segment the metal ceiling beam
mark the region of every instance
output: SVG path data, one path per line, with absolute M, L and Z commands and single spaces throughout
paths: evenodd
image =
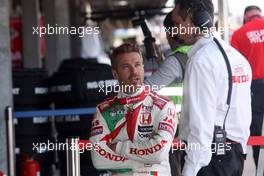
M 93 11 L 99 11 L 107 9 L 111 10 L 128 9 L 126 10 L 135 9 L 145 8 L 162 7 L 166 5 L 167 0 L 128 0 L 91 0 L 89 1 L 88 1 L 91 5 Z M 127 4 L 122 3 L 122 1 L 127 2 Z M 119 4 L 121 5 L 118 5 Z
M 93 11 L 91 15 L 91 17 L 87 17 L 86 20 L 91 19 L 95 21 L 100 21 L 106 19 L 129 19 L 142 16 L 146 18 L 150 18 L 156 15 L 165 15 L 168 13 L 162 11 L 167 8 L 170 9 L 174 8 L 172 7 L 155 7 L 157 8 L 153 8 L 129 9 L 125 9 L 111 10 L 97 11 Z

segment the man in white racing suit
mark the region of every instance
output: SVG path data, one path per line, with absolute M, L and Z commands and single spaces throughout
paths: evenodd
M 170 176 L 169 152 L 176 129 L 176 112 L 175 105 L 165 97 L 156 94 L 143 85 L 144 75 L 143 63 L 141 54 L 137 46 L 127 43 L 122 45 L 114 50 L 111 59 L 114 77 L 118 80 L 121 91 L 114 97 L 106 100 L 97 106 L 97 111 L 94 119 L 92 123 L 92 127 L 90 136 L 90 140 L 94 145 L 94 150 L 91 151 L 91 155 L 94 166 L 98 169 L 109 170 L 112 175 L 124 175 L 147 176 L 151 175 L 166 176 Z

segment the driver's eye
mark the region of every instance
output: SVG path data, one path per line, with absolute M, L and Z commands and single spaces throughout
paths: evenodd
M 124 69 L 128 69 L 130 67 L 128 65 L 124 65 L 120 68 Z

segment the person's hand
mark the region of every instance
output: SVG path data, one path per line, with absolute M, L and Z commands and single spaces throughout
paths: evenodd
M 159 66 L 165 59 L 165 56 L 163 55 L 159 46 L 155 44 L 155 48 L 158 58 L 157 57 L 156 62 Z
M 156 132 L 152 132 L 149 136 L 149 139 L 153 139 L 154 136 L 158 134 Z
M 110 144 L 109 147 L 112 151 L 116 152 L 116 147 L 117 143 L 112 143 L 114 144 Z

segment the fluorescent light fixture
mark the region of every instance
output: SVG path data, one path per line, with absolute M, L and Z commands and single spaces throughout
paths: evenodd
M 173 10 L 174 4 L 174 0 L 167 0 L 166 5 L 165 3 L 165 7 L 168 7 L 163 9 L 162 10 L 163 13 L 167 13 L 171 12 L 172 8 Z
M 173 7 L 174 5 L 174 0 L 167 0 L 166 5 L 165 3 L 165 7 Z
M 119 1 L 115 2 L 115 5 L 122 6 L 127 6 L 128 5 L 128 1 L 124 0 Z

